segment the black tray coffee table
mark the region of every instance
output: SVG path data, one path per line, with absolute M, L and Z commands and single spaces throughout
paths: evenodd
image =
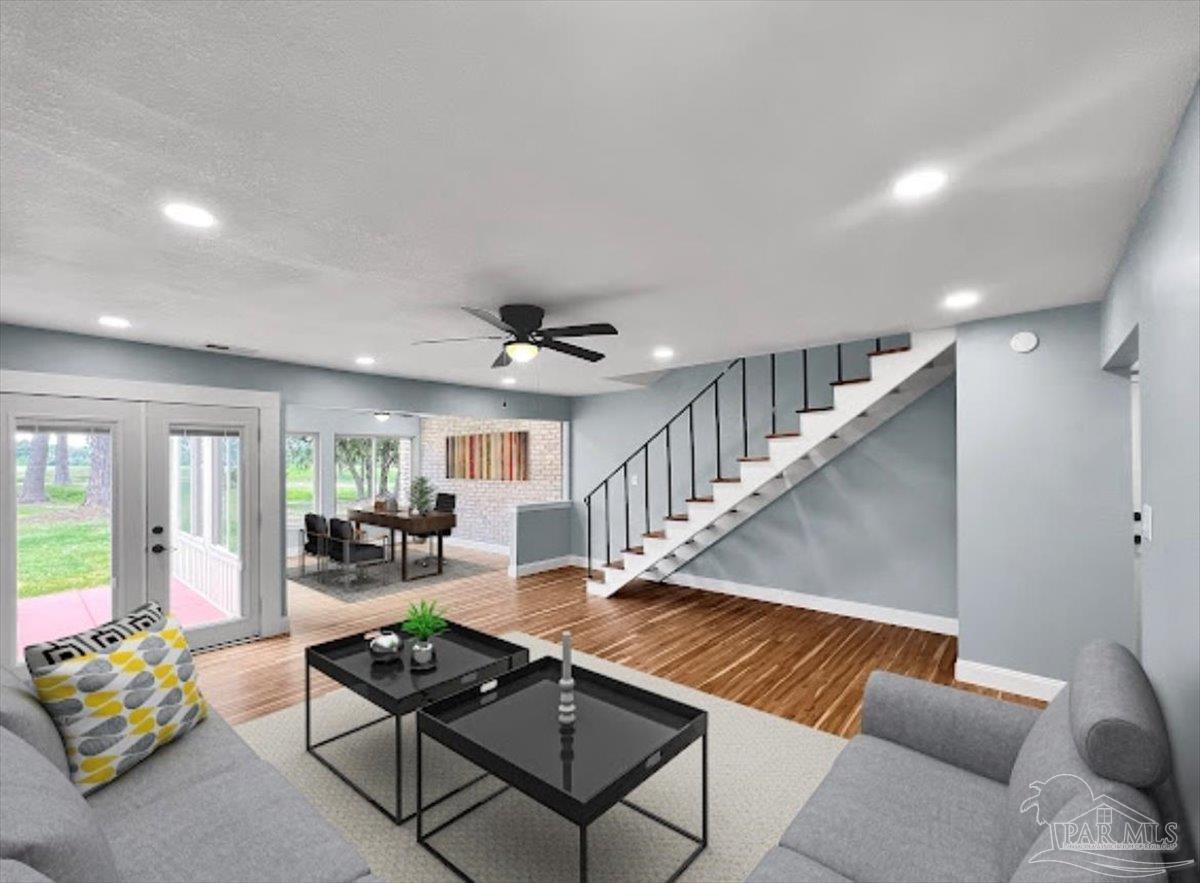
M 307 751 L 377 809 L 398 825 L 411 819 L 416 813 L 404 814 L 401 795 L 403 778 L 401 721 L 403 716 L 427 704 L 491 679 L 528 663 L 529 654 L 526 648 L 452 622 L 446 630 L 432 639 L 435 648 L 436 668 L 426 671 L 412 671 L 409 661 L 413 637 L 407 637 L 398 662 L 378 662 L 371 657 L 367 640 L 359 633 L 308 647 L 305 651 L 305 738 Z M 394 812 L 385 807 L 339 770 L 316 749 L 388 720 L 394 720 L 396 775 Z M 385 711 L 385 715 L 316 743 L 312 740 L 311 669 L 319 671 Z M 480 776 L 445 795 L 449 797 L 480 780 Z M 401 634 L 400 624 L 383 627 Z
M 707 771 L 707 712 L 579 667 L 574 667 L 576 722 L 565 728 L 557 720 L 561 664 L 557 659 L 545 658 L 420 709 L 417 716 L 417 841 L 465 881 L 471 878 L 429 842 L 431 837 L 513 787 L 576 825 L 579 830 L 579 880 L 587 881 L 587 827 L 619 802 L 697 844 L 669 880 L 675 880 L 706 847 L 708 828 Z M 434 739 L 501 781 L 503 786 L 427 831 L 423 814 L 446 798 L 423 804 L 422 739 Z M 626 799 L 627 795 L 697 739 L 702 741 L 700 780 L 701 831 L 698 835 Z

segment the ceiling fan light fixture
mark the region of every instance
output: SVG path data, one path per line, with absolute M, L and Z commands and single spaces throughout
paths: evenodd
M 532 361 L 538 355 L 540 347 L 535 344 L 525 341 L 513 341 L 505 344 L 504 348 L 505 352 L 513 362 L 520 363 L 527 363 Z

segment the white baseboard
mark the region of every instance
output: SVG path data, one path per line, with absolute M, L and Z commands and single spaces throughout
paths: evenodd
M 491 543 L 450 536 L 443 539 L 446 546 L 454 546 L 508 556 L 509 554 L 509 547 L 505 545 Z
M 955 666 L 955 679 L 980 686 L 1048 701 L 1052 699 L 1065 685 L 1065 681 L 959 658 Z
M 813 610 L 949 635 L 958 635 L 958 622 L 955 618 L 809 594 L 771 587 L 758 586 L 709 577 L 677 573 L 666 579 L 668 583 Z
M 582 556 L 567 555 L 548 559 L 517 565 L 510 561 L 508 569 L 508 575 L 514 577 L 521 577 L 569 566 L 583 566 L 583 560 Z

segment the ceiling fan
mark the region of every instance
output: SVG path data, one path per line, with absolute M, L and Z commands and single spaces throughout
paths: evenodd
M 514 362 L 525 363 L 533 360 L 543 348 L 596 363 L 604 358 L 603 353 L 565 342 L 561 338 L 581 337 L 618 334 L 617 328 L 607 322 L 545 328 L 541 327 L 545 312 L 542 307 L 526 304 L 510 304 L 499 307 L 499 317 L 485 310 L 471 307 L 462 307 L 464 311 L 490 324 L 505 334 L 415 341 L 416 345 L 475 340 L 504 340 L 501 351 L 493 363 L 492 368 L 503 368 Z

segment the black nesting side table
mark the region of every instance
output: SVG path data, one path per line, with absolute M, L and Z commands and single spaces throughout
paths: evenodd
M 707 766 L 707 712 L 582 668 L 574 667 L 576 724 L 564 728 L 557 721 L 561 664 L 557 659 L 545 658 L 420 709 L 417 716 L 417 841 L 460 877 L 469 881 L 469 876 L 429 842 L 434 835 L 513 787 L 576 825 L 579 832 L 579 880 L 586 882 L 588 874 L 587 827 L 616 804 L 621 803 L 697 844 L 669 879 L 674 882 L 706 847 L 708 834 Z M 425 830 L 423 814 L 443 799 L 423 804 L 422 743 L 426 737 L 442 744 L 501 781 L 504 785 L 431 829 Z M 628 794 L 696 740 L 702 743 L 700 770 L 701 833 L 694 833 L 626 799 Z
M 425 705 L 528 664 L 529 654 L 526 648 L 451 622 L 446 630 L 433 638 L 438 666 L 430 671 L 412 671 L 409 665 L 409 650 L 414 638 L 406 638 L 400 663 L 379 663 L 373 659 L 363 635 L 358 633 L 305 648 L 305 738 L 307 751 L 378 810 L 398 825 L 411 819 L 416 813 L 404 814 L 402 800 L 402 716 L 415 711 Z M 381 804 L 334 766 L 318 749 L 335 741 L 388 720 L 394 720 L 396 773 L 394 813 Z M 319 671 L 385 711 L 385 715 L 315 743 L 312 739 L 311 669 Z M 444 800 L 480 780 L 482 775 L 444 795 Z M 383 626 L 400 634 L 400 624 Z

